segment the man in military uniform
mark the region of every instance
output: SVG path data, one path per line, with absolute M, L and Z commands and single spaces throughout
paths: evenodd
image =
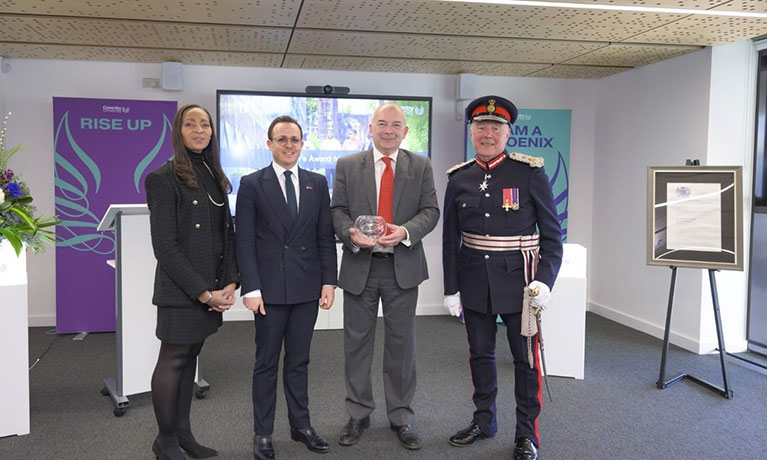
M 507 328 L 507 336 L 514 360 L 516 409 L 515 460 L 535 460 L 539 444 L 538 420 L 541 410 L 541 370 L 538 352 L 538 336 L 535 332 L 535 313 L 546 306 L 560 266 L 562 257 L 561 230 L 551 188 L 540 158 L 505 151 L 511 125 L 517 119 L 517 109 L 509 100 L 495 96 L 485 96 L 473 101 L 466 109 L 472 143 L 477 154 L 475 158 L 450 169 L 444 204 L 443 255 L 445 306 L 456 317 L 463 311 L 470 350 L 470 366 L 474 388 L 473 401 L 476 407 L 471 424 L 451 437 L 448 443 L 459 448 L 496 435 L 497 427 L 495 398 L 498 390 L 495 357 L 496 319 L 499 314 Z M 523 296 L 526 286 L 532 297 L 523 316 Z

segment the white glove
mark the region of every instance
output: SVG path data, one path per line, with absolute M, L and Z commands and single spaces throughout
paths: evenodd
M 537 309 L 544 310 L 550 299 L 551 295 L 550 289 L 546 284 L 539 281 L 532 281 L 528 286 L 532 291 L 538 290 L 538 294 L 532 298 L 532 305 Z
M 461 303 L 460 292 L 455 293 L 457 294 L 449 295 L 444 296 L 444 305 L 448 312 L 453 316 L 459 317 L 462 312 L 462 307 Z

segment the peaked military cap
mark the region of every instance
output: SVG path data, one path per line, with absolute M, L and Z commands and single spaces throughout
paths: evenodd
M 510 101 L 502 97 L 489 95 L 478 98 L 471 102 L 467 107 L 465 111 L 467 122 L 470 123 L 476 121 L 491 121 L 512 124 L 516 121 L 518 113 L 516 106 Z

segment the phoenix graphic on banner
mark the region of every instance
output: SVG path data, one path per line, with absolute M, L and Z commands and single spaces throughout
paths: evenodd
M 113 235 L 96 231 L 99 221 L 110 204 L 144 203 L 143 177 L 172 157 L 171 122 L 178 104 L 174 101 L 111 100 L 55 97 L 53 101 L 54 121 L 55 209 L 62 222 L 57 226 L 56 273 L 57 333 L 110 331 L 115 329 L 115 271 L 107 265 L 107 260 L 114 258 L 115 241 Z

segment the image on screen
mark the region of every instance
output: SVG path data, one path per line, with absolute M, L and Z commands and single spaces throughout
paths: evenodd
M 332 196 L 332 189 L 336 162 L 339 157 L 372 148 L 369 130 L 370 117 L 377 106 L 386 102 L 394 102 L 404 109 L 409 130 L 400 147 L 419 155 L 430 156 L 431 97 L 361 96 L 219 90 L 217 94 L 218 136 L 223 170 L 233 184 L 233 191 L 229 197 L 232 213 L 235 209 L 235 201 L 240 178 L 269 165 L 273 155 L 266 145 L 268 127 L 273 119 L 282 115 L 290 115 L 299 122 L 303 130 L 304 145 L 298 163 L 300 168 L 318 173 L 326 177 Z

